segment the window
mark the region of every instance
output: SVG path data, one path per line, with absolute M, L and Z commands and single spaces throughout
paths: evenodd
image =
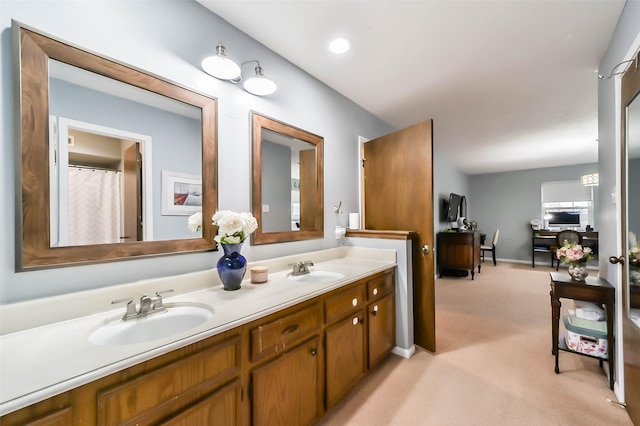
M 584 230 L 589 225 L 593 226 L 594 222 L 594 200 L 593 187 L 589 186 L 583 186 L 579 180 L 573 181 L 551 182 L 546 182 L 542 184 L 542 213 L 544 228 L 554 230 L 567 229 Z

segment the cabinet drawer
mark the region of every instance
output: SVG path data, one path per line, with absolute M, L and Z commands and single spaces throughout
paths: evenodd
M 395 274 L 389 273 L 385 273 L 384 275 L 376 278 L 372 280 L 367 283 L 367 296 L 368 300 L 372 300 L 377 299 L 392 292 L 395 284 L 393 278 Z
M 325 303 L 325 308 L 326 322 L 329 323 L 356 309 L 361 307 L 365 300 L 365 286 L 363 284 L 341 292 L 334 296 L 328 298 Z
M 296 341 L 320 329 L 321 322 L 319 304 L 315 304 L 307 308 L 284 316 L 252 329 L 251 332 L 251 354 L 252 362 L 275 353 L 280 352 L 289 347 Z
M 122 383 L 112 388 L 100 391 L 97 396 L 98 412 L 98 425 L 131 424 L 153 424 L 164 418 L 183 409 L 203 397 L 222 382 L 227 380 L 240 373 L 240 338 L 235 337 L 173 363 Z

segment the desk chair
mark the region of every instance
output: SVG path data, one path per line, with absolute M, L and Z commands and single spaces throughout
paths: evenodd
M 481 248 L 481 258 L 484 263 L 485 250 L 486 251 L 491 251 L 492 253 L 493 263 L 495 267 L 497 265 L 496 258 L 496 248 L 498 241 L 499 233 L 499 229 L 496 229 L 496 230 L 493 237 L 492 244 L 491 246 L 487 245 L 481 245 L 480 250 Z
M 572 230 L 564 230 L 557 233 L 556 239 L 555 246 L 552 247 L 552 268 L 553 266 L 553 261 L 557 262 L 556 270 L 559 270 L 560 261 L 557 257 L 557 249 L 563 246 L 565 241 L 577 244 L 582 245 L 582 236 L 579 232 Z

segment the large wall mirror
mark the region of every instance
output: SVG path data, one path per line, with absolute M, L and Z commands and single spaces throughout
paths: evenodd
M 324 236 L 323 219 L 323 138 L 311 133 L 256 113 L 252 111 L 253 167 L 252 210 L 260 225 L 252 237 L 253 244 L 261 244 L 321 238 Z
M 21 197 L 17 205 L 20 223 L 17 270 L 89 263 L 161 254 L 215 249 L 211 224 L 204 220 L 202 232 L 194 234 L 187 228 L 187 217 L 194 212 L 202 210 L 204 217 L 211 217 L 217 206 L 216 99 L 192 91 L 157 77 L 107 59 L 41 34 L 14 21 L 13 26 L 19 92 L 18 113 L 20 118 L 18 193 Z

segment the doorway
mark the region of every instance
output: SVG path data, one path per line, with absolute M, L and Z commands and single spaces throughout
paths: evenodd
M 50 151 L 50 178 L 51 246 L 72 246 L 90 244 L 114 243 L 126 241 L 147 241 L 153 239 L 153 214 L 151 182 L 152 171 L 151 160 L 151 137 L 122 130 L 60 117 L 50 117 L 51 136 Z

